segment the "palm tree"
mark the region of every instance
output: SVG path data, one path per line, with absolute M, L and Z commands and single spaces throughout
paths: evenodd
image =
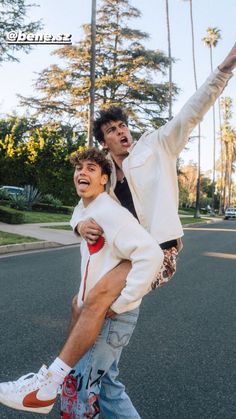
M 89 111 L 89 115 L 88 122 L 89 120 L 88 129 L 88 143 L 90 147 L 93 145 L 93 134 L 94 112 L 94 107 L 95 85 L 95 72 L 96 50 L 96 0 L 92 0 L 91 21 L 91 48 L 90 69 L 90 92 Z
M 224 209 L 231 204 L 232 175 L 234 167 L 234 164 L 236 156 L 236 134 L 235 130 L 231 127 L 230 120 L 232 117 L 232 99 L 229 97 L 225 97 L 221 99 L 221 106 L 223 115 L 222 134 L 222 139 L 224 146 L 224 152 L 221 158 L 224 164 L 224 173 L 223 196 L 223 203 Z
M 166 0 L 165 5 L 166 3 L 166 18 L 167 30 L 168 48 L 169 66 L 169 118 L 167 119 L 171 120 L 172 118 L 172 65 L 171 46 L 170 30 L 169 11 L 169 5 L 168 0 Z
M 217 46 L 219 39 L 221 39 L 220 29 L 216 27 L 211 27 L 207 28 L 207 34 L 202 40 L 207 47 L 209 48 L 210 54 L 210 61 L 211 71 L 213 71 L 213 48 Z M 215 167 L 216 151 L 215 153 L 216 147 L 216 142 L 215 111 L 215 107 L 213 104 L 213 178 L 212 199 L 212 207 L 214 210 L 214 205 L 215 185 Z
M 196 207 L 194 217 L 200 217 L 200 189 L 201 167 L 201 128 L 199 123 L 198 128 L 198 136 L 197 134 L 198 142 L 198 174 L 197 178 L 196 197 Z M 194 27 L 193 15 L 192 0 L 183 0 L 189 2 L 190 19 L 191 27 L 192 50 L 193 71 L 195 87 L 196 91 L 198 89 L 197 76 L 196 67 L 195 48 Z
M 221 109 L 220 96 L 218 99 L 218 105 L 219 119 L 219 123 L 220 141 L 220 157 L 221 155 L 220 162 L 220 185 L 219 204 L 219 215 L 222 215 L 223 213 L 223 157 L 223 145 L 222 130 L 222 126 Z

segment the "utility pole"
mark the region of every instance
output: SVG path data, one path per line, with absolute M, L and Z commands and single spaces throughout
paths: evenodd
M 96 52 L 96 0 L 92 0 L 91 19 L 91 36 L 90 69 L 90 86 L 89 103 L 89 107 L 88 130 L 88 143 L 89 147 L 93 147 L 93 135 L 94 113 L 95 91 L 95 74 Z

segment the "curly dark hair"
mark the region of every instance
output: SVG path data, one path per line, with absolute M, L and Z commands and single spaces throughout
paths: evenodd
M 121 121 L 125 123 L 128 127 L 128 118 L 125 112 L 119 107 L 112 106 L 106 110 L 100 110 L 97 117 L 94 122 L 94 128 L 93 130 L 95 139 L 100 143 L 104 141 L 104 137 L 103 133 L 101 129 L 102 125 L 103 125 L 111 121 Z
M 106 157 L 105 153 L 101 150 L 96 149 L 98 148 L 92 147 L 80 152 L 78 151 L 70 156 L 70 160 L 71 164 L 75 167 L 81 161 L 85 161 L 87 160 L 92 161 L 98 164 L 101 168 L 101 173 L 107 175 L 109 179 L 110 177 L 112 169 L 112 168 L 110 163 Z

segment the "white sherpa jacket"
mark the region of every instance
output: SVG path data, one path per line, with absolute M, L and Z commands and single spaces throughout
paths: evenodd
M 185 146 L 193 129 L 201 120 L 223 90 L 232 74 L 225 73 L 217 69 L 211 74 L 203 85 L 198 90 L 187 102 L 177 116 L 160 128 L 150 133 L 144 133 L 138 142 L 134 143 L 129 151 L 129 155 L 123 162 L 123 170 L 127 179 L 132 195 L 136 211 L 141 225 L 156 239 L 159 244 L 170 240 L 180 238 L 183 234 L 182 228 L 178 214 L 178 189 L 176 167 L 176 162 L 178 156 Z M 116 183 L 116 171 L 113 164 L 113 168 L 109 192 L 110 196 L 117 200 L 114 191 Z M 71 221 L 72 228 L 75 229 L 77 224 L 81 220 L 78 215 L 78 205 L 73 214 Z
M 161 267 L 164 257 L 163 253 L 155 239 L 153 239 L 137 221 L 130 212 L 117 203 L 105 192 L 101 194 L 84 209 L 81 199 L 81 204 L 78 210 L 78 214 L 83 220 L 91 217 L 96 220 L 102 228 L 104 232 L 103 236 L 105 240 L 101 239 L 93 246 L 87 244 L 83 239 L 81 243 L 81 283 L 78 298 L 78 304 L 82 305 L 87 296 L 89 291 L 101 278 L 106 273 L 115 267 L 123 260 L 130 260 L 132 264 L 132 268 L 127 277 L 126 284 L 120 295 L 111 307 L 116 313 L 120 313 L 132 310 L 140 305 L 142 297 L 151 290 L 151 284 L 155 279 Z

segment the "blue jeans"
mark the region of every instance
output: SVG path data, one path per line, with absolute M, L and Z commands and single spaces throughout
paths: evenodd
M 125 387 L 117 380 L 118 372 L 118 364 L 123 348 L 128 344 L 137 322 L 139 312 L 139 308 L 132 311 L 117 315 L 114 319 L 106 319 L 99 335 L 95 343 L 79 362 L 66 378 L 63 385 L 61 400 L 61 415 L 63 419 L 75 419 L 94 418 L 98 419 L 101 408 L 107 419 L 141 419 L 125 391 Z

